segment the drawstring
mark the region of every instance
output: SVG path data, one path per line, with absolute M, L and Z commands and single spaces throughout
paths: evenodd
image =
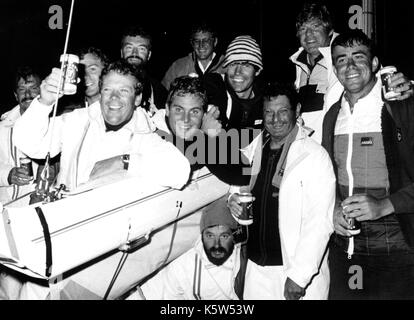
M 348 144 L 348 148 L 346 164 L 346 168 L 348 176 L 349 184 L 348 196 L 350 197 L 353 195 L 354 183 L 354 179 L 352 171 L 352 167 L 353 145 L 353 118 L 351 113 L 351 117 L 349 119 L 349 125 Z M 354 254 L 354 238 L 352 235 L 349 239 L 348 250 L 347 249 L 348 259 L 352 259 L 352 255 Z

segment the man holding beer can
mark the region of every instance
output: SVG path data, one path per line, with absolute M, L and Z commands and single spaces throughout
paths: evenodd
M 31 162 L 15 145 L 13 141 L 14 131 L 14 125 L 17 119 L 21 117 L 29 106 L 32 101 L 40 92 L 40 85 L 41 81 L 38 73 L 28 66 L 18 68 L 15 79 L 15 95 L 18 105 L 6 113 L 1 117 L 0 128 L 0 201 L 3 205 L 8 204 L 11 206 L 20 206 L 29 204 L 30 199 L 29 196 L 23 197 L 34 190 L 33 179 L 33 164 L 37 170 L 37 165 Z
M 245 150 L 246 157 L 252 161 L 250 185 L 244 187 L 229 196 L 228 205 L 232 214 L 236 217 L 241 225 L 244 220 L 248 224 L 252 218 L 244 216 L 252 205 L 253 222 L 248 228 L 247 252 L 248 260 L 245 281 L 245 299 L 277 300 L 320 299 L 328 299 L 329 271 L 325 252 L 329 238 L 333 230 L 332 216 L 335 199 L 335 179 L 331 162 L 327 153 L 321 146 L 308 136 L 308 131 L 296 123 L 298 102 L 298 95 L 293 87 L 277 84 L 271 84 L 265 89 L 263 113 L 265 131 Z
M 353 300 L 370 299 L 414 299 L 414 153 L 412 145 L 414 138 L 414 102 L 413 98 L 402 101 L 396 100 L 388 94 L 390 73 L 394 72 L 393 68 L 386 68 L 381 72 L 384 84 L 376 74 L 380 67 L 380 62 L 375 53 L 372 41 L 361 30 L 353 30 L 341 34 L 332 43 L 332 58 L 336 75 L 345 89 L 341 99 L 331 107 L 324 119 L 322 144 L 330 155 L 336 169 L 338 186 L 337 191 L 338 196 L 334 216 L 335 233 L 330 243 L 329 264 L 331 276 L 330 299 L 348 299 Z M 360 231 L 356 232 L 355 223 L 361 223 Z M 353 273 L 356 281 L 350 285 Z M 356 265 L 359 271 L 355 275 Z M 391 98 L 395 101 L 386 100 Z

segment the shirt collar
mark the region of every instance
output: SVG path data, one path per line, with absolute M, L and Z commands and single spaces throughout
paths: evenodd
M 372 106 L 380 107 L 382 108 L 384 104 L 382 98 L 382 84 L 379 78 L 377 76 L 376 78 L 376 82 L 374 86 L 371 90 L 366 96 L 362 98 L 357 101 L 354 107 L 354 113 L 356 108 L 368 106 L 374 107 Z M 341 104 L 341 108 L 350 112 L 350 108 L 349 103 L 346 98 L 346 97 L 345 93 L 342 98 Z

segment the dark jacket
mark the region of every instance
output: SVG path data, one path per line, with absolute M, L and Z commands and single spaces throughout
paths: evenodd
M 209 137 L 205 134 L 199 133 L 203 136 L 195 136 L 192 141 L 184 141 L 173 134 L 166 119 L 166 122 L 170 132 L 157 129 L 156 132 L 160 137 L 174 144 L 187 158 L 189 160 L 192 172 L 206 166 L 213 175 L 223 182 L 232 185 L 243 186 L 249 183 L 250 176 L 243 175 L 244 164 L 236 161 L 242 161 L 239 149 L 232 148 L 230 139 L 228 139 L 224 133 L 222 137 Z M 234 163 L 231 162 L 234 156 L 238 157 Z M 226 147 L 220 144 L 226 142 L 223 140 L 227 140 Z M 237 155 L 232 154 L 232 152 L 237 152 Z
M 403 101 L 394 101 L 385 103 L 382 112 L 382 130 L 387 167 L 389 176 L 390 188 L 390 200 L 395 209 L 395 215 L 399 223 L 406 241 L 411 248 L 414 248 L 414 97 Z M 337 175 L 337 169 L 334 157 L 334 133 L 336 123 L 341 106 L 341 99 L 330 108 L 325 116 L 323 124 L 323 133 L 322 144 L 328 152 L 331 158 L 336 173 Z
M 213 73 L 204 75 L 203 79 L 204 85 L 206 89 L 208 98 L 208 103 L 217 106 L 220 112 L 220 116 L 219 118 L 225 130 L 233 128 L 237 129 L 250 128 L 262 128 L 263 112 L 263 96 L 260 84 L 258 82 L 261 80 L 256 79 L 253 86 L 253 90 L 255 97 L 251 99 L 239 99 L 236 94 L 223 78 L 221 74 Z M 229 93 L 232 103 L 231 112 L 229 117 L 226 117 L 229 97 Z

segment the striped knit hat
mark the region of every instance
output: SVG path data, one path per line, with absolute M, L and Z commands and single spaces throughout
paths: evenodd
M 230 44 L 227 49 L 223 65 L 224 69 L 231 63 L 237 61 L 247 61 L 261 70 L 263 69 L 261 49 L 255 39 L 250 36 L 245 35 L 236 37 Z

